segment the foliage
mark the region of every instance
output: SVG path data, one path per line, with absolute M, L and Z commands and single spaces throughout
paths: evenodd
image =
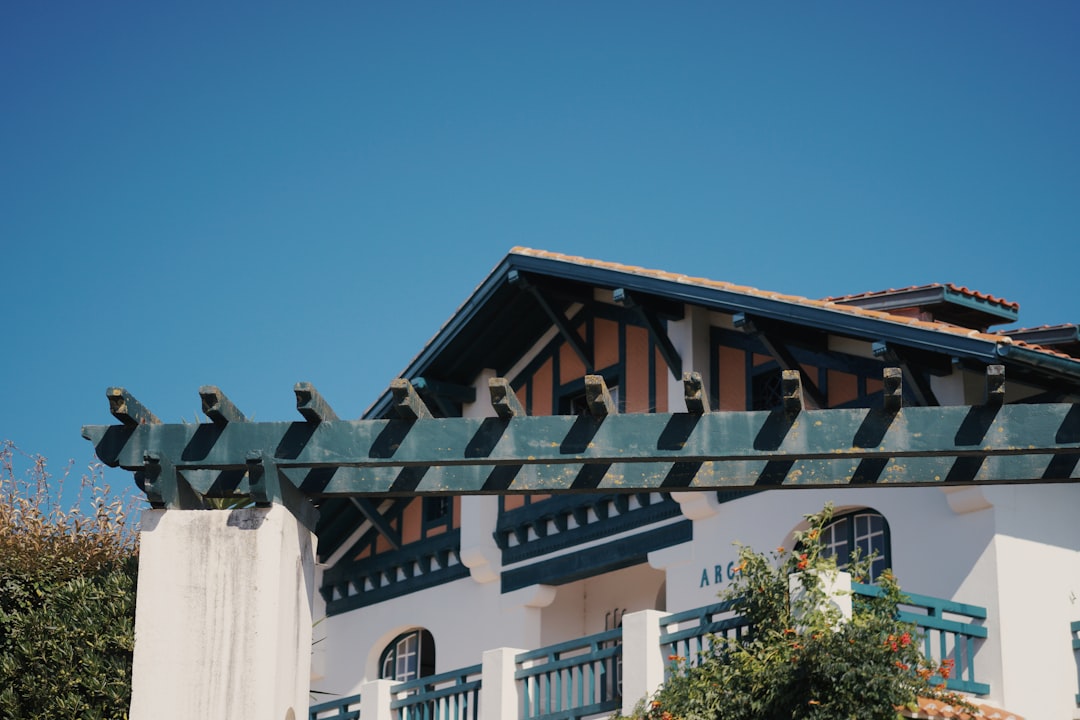
M 93 466 L 83 479 L 79 499 L 71 509 L 64 510 L 56 496 L 68 476 L 66 471 L 54 493 L 44 457 L 31 457 L 31 469 L 21 478 L 15 470 L 16 450 L 11 443 L 0 444 L 0 718 L 127 718 L 134 633 L 135 584 L 137 563 L 136 535 L 127 521 L 128 507 L 103 485 L 100 469 Z
M 829 505 L 821 513 L 807 517 L 809 529 L 796 533 L 796 548 L 793 552 L 781 547 L 765 555 L 741 546 L 737 578 L 721 596 L 733 602 L 735 611 L 747 619 L 752 629 L 748 640 L 713 638 L 712 650 L 693 661 L 673 656 L 670 679 L 648 703 L 643 702 L 633 717 L 648 720 L 756 720 L 782 718 L 797 720 L 893 720 L 904 706 L 912 707 L 917 696 L 932 697 L 943 694 L 943 685 L 932 685 L 932 679 L 947 677 L 952 667 L 935 667 L 919 653 L 915 626 L 898 621 L 897 606 L 904 600 L 897 581 L 888 570 L 877 581 L 883 592 L 877 597 L 852 596 L 853 612 L 851 620 L 842 621 L 839 610 L 827 600 L 824 578 L 837 571 L 834 559 L 823 556 L 821 534 L 833 515 Z M 854 562 L 851 571 L 855 580 L 865 577 L 870 562 L 868 558 Z M 789 576 L 798 572 L 805 592 L 789 593 Z

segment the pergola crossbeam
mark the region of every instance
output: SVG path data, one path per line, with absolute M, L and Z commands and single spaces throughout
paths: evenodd
M 493 381 L 493 401 L 501 416 L 484 418 L 432 418 L 417 412 L 407 419 L 332 421 L 320 412 L 319 421 L 87 426 L 83 431 L 105 463 L 142 474 L 150 497 L 167 506 L 188 506 L 193 497 L 246 494 L 262 504 L 285 497 L 315 499 L 336 496 L 541 492 L 568 493 L 600 490 L 618 492 L 893 484 L 953 484 L 1080 480 L 1080 404 L 1000 404 L 1002 375 L 988 374 L 988 403 L 975 406 L 903 408 L 900 403 L 900 372 L 887 370 L 884 408 L 804 410 L 798 374 L 786 372 L 784 409 L 750 412 L 703 412 L 704 406 L 688 413 L 616 414 L 596 384 L 592 414 L 577 416 L 524 416 L 504 380 Z M 403 400 L 416 396 L 403 380 L 395 385 Z M 688 377 L 687 394 L 698 393 L 695 377 Z

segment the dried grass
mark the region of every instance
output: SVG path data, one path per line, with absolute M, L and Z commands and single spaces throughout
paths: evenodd
M 133 497 L 124 498 L 105 484 L 102 465 L 90 465 L 81 477 L 77 499 L 71 507 L 65 508 L 61 499 L 64 486 L 70 483 L 73 466 L 69 464 L 59 478 L 54 478 L 48 470 L 44 456 L 24 454 L 8 440 L 0 444 L 0 562 L 8 571 L 27 572 L 42 568 L 43 563 L 60 560 L 57 571 L 78 574 L 88 574 L 130 557 L 137 552 L 137 529 L 131 519 L 135 517 L 136 501 Z M 16 468 L 24 463 L 29 467 L 21 473 Z

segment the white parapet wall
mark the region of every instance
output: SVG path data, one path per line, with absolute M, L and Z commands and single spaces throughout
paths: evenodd
M 135 635 L 131 720 L 189 720 L 193 717 L 220 720 L 297 720 L 307 715 L 311 649 L 311 606 L 314 576 L 315 538 L 285 507 L 226 510 L 152 510 L 143 512 Z

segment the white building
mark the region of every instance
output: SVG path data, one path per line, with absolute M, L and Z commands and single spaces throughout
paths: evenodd
M 791 545 L 804 517 L 831 502 L 839 511 L 824 537 L 841 563 L 855 549 L 879 553 L 875 572 L 890 566 L 902 582 L 928 655 L 956 662 L 950 687 L 1033 720 L 1079 717 L 1080 567 L 1080 334 L 1076 325 L 993 332 L 988 328 L 1017 320 L 1017 305 L 963 287 L 933 285 L 815 300 L 631 267 L 518 248 L 503 260 L 360 421 L 341 421 L 309 384 L 295 387 L 303 422 L 250 423 L 215 386 L 200 389 L 209 423 L 164 425 L 122 388 L 109 389 L 110 409 L 121 425 L 84 427 L 104 463 L 133 470 L 155 509 L 144 516 L 131 718 L 296 717 L 304 712 L 310 664 L 315 720 L 477 718 L 481 720 L 569 720 L 626 711 L 663 682 L 666 653 L 691 657 L 707 632 L 734 632 L 741 621 L 714 601 L 733 576 L 738 542 L 760 549 Z M 251 498 L 257 508 L 209 511 L 205 497 Z M 317 620 L 315 646 L 310 643 L 309 614 Z M 928 707 L 917 717 L 949 717 Z
M 789 544 L 803 517 L 831 501 L 839 511 L 832 542 L 841 556 L 856 546 L 878 551 L 910 593 L 973 608 L 943 616 L 972 627 L 970 665 L 964 640 L 945 632 L 945 651 L 964 671 L 955 686 L 1031 719 L 1076 717 L 1078 686 L 1072 627 L 1080 618 L 1080 485 L 1069 483 L 902 487 L 889 485 L 890 466 L 859 465 L 874 487 L 838 487 L 739 492 L 476 496 L 323 502 L 319 523 L 318 626 L 312 673 L 316 702 L 327 702 L 318 717 L 347 717 L 348 699 L 380 679 L 403 681 L 475 666 L 491 648 L 538 649 L 613 629 L 629 614 L 647 610 L 676 613 L 711 604 L 732 576 L 737 541 L 761 549 Z M 884 367 L 902 367 L 904 405 L 977 405 L 984 401 L 987 365 L 1005 366 L 1005 403 L 1059 403 L 1080 401 L 1080 339 L 1075 325 L 996 333 L 987 328 L 1016 321 L 1017 305 L 961 287 L 940 284 L 815 301 L 697 278 L 517 248 L 494 270 L 404 371 L 436 416 L 492 416 L 488 380 L 505 376 L 529 415 L 582 413 L 585 374 L 602 375 L 620 413 L 684 412 L 683 372 L 699 372 L 714 411 L 769 410 L 779 406 L 781 370 L 799 369 L 808 408 L 881 407 Z M 1077 456 L 1058 455 L 1044 474 L 1049 478 L 1077 478 Z M 985 471 L 977 461 L 956 461 L 946 469 L 957 479 L 979 480 Z M 784 478 L 787 468 L 760 467 L 762 485 Z M 376 400 L 366 417 L 388 416 L 390 393 Z M 933 634 L 932 653 L 941 657 L 940 634 Z M 1074 423 L 1060 432 L 1080 435 Z

